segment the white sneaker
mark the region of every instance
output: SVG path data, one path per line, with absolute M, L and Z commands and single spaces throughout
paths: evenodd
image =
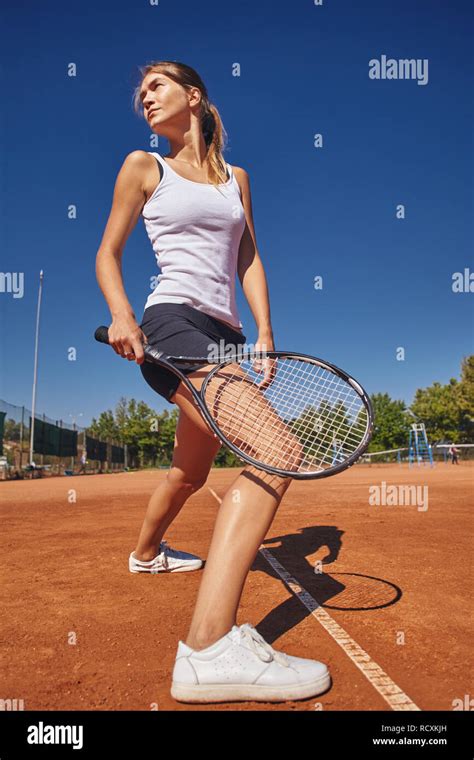
M 141 561 L 136 559 L 133 551 L 129 557 L 129 569 L 131 573 L 135 573 L 146 572 L 150 573 L 169 572 L 184 572 L 198 569 L 202 567 L 203 562 L 198 556 L 185 552 L 172 549 L 164 539 L 160 544 L 160 552 L 156 557 L 149 561 Z
M 303 699 L 320 694 L 329 688 L 331 681 L 327 666 L 319 661 L 291 656 L 275 650 L 268 644 L 251 624 L 243 624 L 239 626 L 234 625 L 230 631 L 210 646 L 202 650 L 193 650 L 180 639 L 173 672 L 171 694 L 174 699 L 184 702 L 225 702 L 242 700 L 271 702 Z

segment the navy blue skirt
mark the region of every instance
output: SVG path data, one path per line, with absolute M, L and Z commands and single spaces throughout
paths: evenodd
M 237 347 L 246 343 L 246 336 L 217 319 L 186 304 L 167 302 L 152 305 L 145 309 L 140 327 L 148 339 L 148 343 L 170 355 L 179 356 L 207 356 L 214 345 L 221 346 L 222 340 Z M 144 361 L 140 366 L 143 377 L 150 386 L 170 403 L 175 403 L 170 400 L 180 384 L 180 378 L 165 368 Z M 186 375 L 196 371 L 203 365 L 188 364 L 178 367 Z

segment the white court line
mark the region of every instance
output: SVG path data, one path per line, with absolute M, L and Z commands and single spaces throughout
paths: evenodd
M 208 486 L 208 490 L 209 489 L 211 493 L 220 504 L 221 500 L 220 498 L 213 489 Z
M 393 710 L 398 711 L 420 711 L 420 709 L 370 656 L 367 652 L 360 647 L 357 643 L 321 606 L 285 569 L 269 550 L 262 545 L 259 551 L 283 580 L 288 587 L 331 636 Z M 208 488 L 220 504 L 221 500 L 213 490 Z

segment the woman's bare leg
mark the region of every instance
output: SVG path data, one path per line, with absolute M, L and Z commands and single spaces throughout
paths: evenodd
M 291 483 L 291 478 L 284 478 L 266 473 L 248 464 L 234 481 L 226 493 L 220 506 L 189 631 L 185 643 L 195 650 L 205 648 L 228 632 L 236 622 L 236 615 L 244 584 L 259 547 L 268 531 L 283 496 Z M 197 426 L 205 425 L 188 389 L 181 383 L 174 398 L 180 407 Z M 199 388 L 207 372 L 207 367 L 189 376 L 194 385 Z
M 185 643 L 194 649 L 204 649 L 228 632 L 236 622 L 236 615 L 244 584 L 259 547 L 268 531 L 283 496 L 291 482 L 289 478 L 285 479 L 265 473 L 247 465 L 224 495 L 218 514 L 189 631 Z
M 191 418 L 181 409 L 176 430 L 172 464 L 166 478 L 156 489 L 150 499 L 135 551 L 135 557 L 142 561 L 149 561 L 157 555 L 160 542 L 169 526 L 180 511 L 187 499 L 204 485 L 213 461 L 221 445 L 212 435 L 204 421 Z

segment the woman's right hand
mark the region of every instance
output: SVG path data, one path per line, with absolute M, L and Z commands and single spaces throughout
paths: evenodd
M 137 364 L 142 364 L 144 360 L 143 344 L 148 342 L 147 338 L 139 326 L 132 314 L 121 314 L 114 317 L 111 324 L 108 329 L 109 343 L 112 346 L 116 353 L 130 361 L 136 361 Z

